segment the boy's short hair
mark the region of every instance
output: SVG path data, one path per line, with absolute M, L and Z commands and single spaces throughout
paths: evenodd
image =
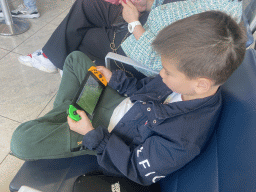
M 179 71 L 183 72 L 188 78 L 193 79 L 199 77 L 203 77 L 208 78 L 214 81 L 216 86 L 224 83 L 238 67 L 242 63 L 246 49 L 246 37 L 243 23 L 237 24 L 231 17 L 224 13 L 219 11 L 208 11 L 194 15 L 184 19 L 177 21 L 161 30 L 155 39 L 152 44 L 153 48 L 162 56 L 167 58 L 174 59 L 178 61 L 177 67 Z

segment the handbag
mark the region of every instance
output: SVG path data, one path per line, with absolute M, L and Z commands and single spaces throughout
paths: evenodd
M 73 191 L 74 192 L 152 192 L 161 191 L 159 185 L 157 184 L 153 184 L 150 186 L 144 186 L 134 182 L 124 177 L 118 177 L 108 176 L 101 174 L 87 174 L 81 176 L 77 178 L 74 184 Z

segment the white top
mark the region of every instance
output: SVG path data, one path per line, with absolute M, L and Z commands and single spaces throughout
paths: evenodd
M 164 102 L 164 104 L 172 103 L 182 101 L 182 99 L 181 94 L 174 92 L 168 96 Z
M 108 127 L 108 131 L 111 132 L 113 130 L 116 125 L 121 119 L 129 110 L 133 105 L 133 103 L 131 101 L 129 97 L 125 99 L 114 109 L 114 110 L 112 115 L 110 119 L 110 122 Z

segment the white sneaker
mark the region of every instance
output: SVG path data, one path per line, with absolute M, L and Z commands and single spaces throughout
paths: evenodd
M 18 8 L 12 11 L 11 10 L 11 14 L 13 17 L 26 18 L 36 18 L 40 17 L 40 15 L 37 9 L 33 10 L 28 9 L 25 5 L 22 4 L 18 6 Z
M 55 73 L 59 71 L 58 70 L 54 65 L 47 57 L 43 52 L 42 50 L 38 50 L 33 53 L 26 56 L 20 56 L 18 59 L 20 63 L 30 67 L 33 67 L 45 72 L 51 73 Z

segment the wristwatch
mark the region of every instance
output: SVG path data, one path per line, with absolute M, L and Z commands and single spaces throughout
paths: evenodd
M 134 30 L 137 25 L 141 25 L 142 24 L 138 21 L 135 21 L 128 24 L 128 31 L 131 33 L 133 33 Z

